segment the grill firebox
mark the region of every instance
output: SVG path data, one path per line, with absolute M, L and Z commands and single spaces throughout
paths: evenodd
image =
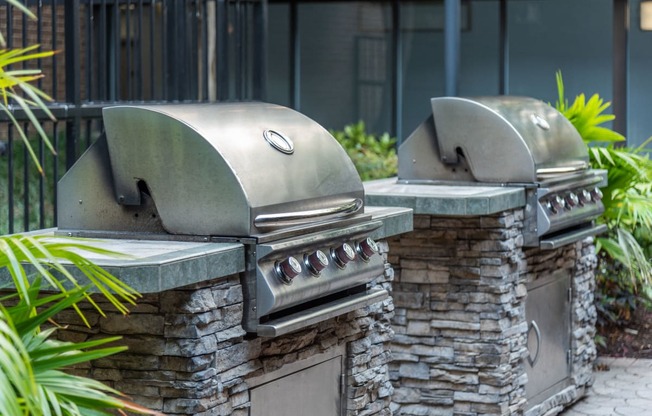
M 107 107 L 103 112 L 106 135 L 94 143 L 59 183 L 59 233 L 85 237 L 136 238 L 217 242 L 240 242 L 245 245 L 246 269 L 242 276 L 245 298 L 244 329 L 264 336 L 281 335 L 379 301 L 388 296 L 387 290 L 368 290 L 370 281 L 383 273 L 384 263 L 370 234 L 382 224 L 364 213 L 364 189 L 354 166 L 344 151 L 326 130 L 302 114 L 280 106 L 261 103 L 140 106 Z

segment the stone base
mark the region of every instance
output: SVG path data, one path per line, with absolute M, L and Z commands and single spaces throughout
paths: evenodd
M 550 251 L 523 248 L 522 228 L 523 211 L 519 209 L 489 216 L 457 218 L 415 215 L 413 232 L 389 240 L 391 251 L 389 261 L 396 267 L 396 278 L 393 285 L 396 311 L 392 322 L 396 335 L 391 345 L 393 360 L 390 364 L 390 375 L 395 388 L 392 409 L 395 415 L 505 415 L 526 414 L 530 416 L 546 414 L 554 408 L 566 405 L 580 397 L 591 380 L 592 363 L 597 355 L 593 341 L 596 314 L 593 304 L 595 253 L 591 239 Z M 572 360 L 569 388 L 529 410 L 525 388 L 528 378 L 525 367 L 528 325 L 525 319 L 525 303 L 527 299 L 527 284 L 560 268 L 568 269 L 572 280 L 572 331 L 571 338 Z
M 59 331 L 59 338 L 76 342 L 112 335 L 124 336 L 119 344 L 129 346 L 129 351 L 74 369 L 75 373 L 99 380 L 125 393 L 138 403 L 169 415 L 247 415 L 250 402 L 248 381 L 316 355 L 345 350 L 345 390 L 342 394 L 347 415 L 390 415 L 390 398 L 394 388 L 389 380 L 388 364 L 391 358 L 388 341 L 394 336 L 390 323 L 394 308 L 392 298 L 287 335 L 271 339 L 248 336 L 242 328 L 243 295 L 239 275 L 234 275 L 200 284 L 144 296 L 127 318 L 110 311 L 104 319 L 87 305 L 83 307 L 92 325 L 91 329 L 84 326 L 73 311 L 64 312 L 56 318 L 60 324 L 69 324 L 68 329 Z M 371 284 L 389 289 L 394 270 L 386 263 L 385 273 Z M 378 243 L 386 260 L 387 243 Z M 104 302 L 97 301 L 106 312 L 112 308 Z

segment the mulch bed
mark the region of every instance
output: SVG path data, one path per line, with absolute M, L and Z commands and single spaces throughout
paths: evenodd
M 652 358 L 652 312 L 644 308 L 640 307 L 634 313 L 630 321 L 626 324 L 622 326 L 610 325 L 603 327 L 598 326 L 598 333 L 604 337 L 606 343 L 606 347 L 598 346 L 598 351 L 599 355 L 603 355 L 616 357 L 639 358 Z

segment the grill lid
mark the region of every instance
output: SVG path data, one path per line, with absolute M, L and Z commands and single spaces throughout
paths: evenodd
M 106 138 L 105 147 L 110 160 L 111 192 L 115 192 L 116 210 L 129 211 L 131 206 L 147 206 L 153 200 L 163 228 L 173 234 L 236 236 L 252 236 L 285 227 L 318 222 L 347 216 L 361 209 L 364 196 L 362 184 L 353 164 L 336 140 L 319 124 L 296 111 L 276 105 L 260 103 L 207 104 L 108 107 L 103 110 Z M 82 190 L 92 169 L 73 168 L 59 184 L 60 192 L 70 203 L 60 218 L 60 227 L 92 229 L 120 227 L 121 219 L 109 225 L 93 218 L 100 216 L 97 212 L 85 212 L 81 201 L 91 199 L 97 190 Z
M 576 129 L 560 112 L 541 101 L 527 97 L 499 96 L 474 98 L 442 97 L 431 99 L 432 115 L 399 147 L 399 180 L 446 180 L 509 183 L 530 183 L 549 175 L 564 174 L 585 170 L 589 167 L 588 151 Z

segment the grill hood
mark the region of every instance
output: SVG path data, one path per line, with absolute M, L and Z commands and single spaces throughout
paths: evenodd
M 336 140 L 320 125 L 302 114 L 284 107 L 262 103 L 231 103 L 146 106 L 120 106 L 105 108 L 103 112 L 106 138 L 97 141 L 59 183 L 59 227 L 73 229 L 153 231 L 159 226 L 171 234 L 246 236 L 259 234 L 280 228 L 322 221 L 352 214 L 361 208 L 364 197 L 363 186 L 351 161 Z
M 588 151 L 576 129 L 561 113 L 541 101 L 527 97 L 498 96 L 473 98 L 441 97 L 431 99 L 432 115 L 417 128 L 399 148 L 399 165 L 398 176 L 400 181 L 431 181 L 444 180 L 497 183 L 532 183 L 546 176 L 585 170 L 589 165 Z

